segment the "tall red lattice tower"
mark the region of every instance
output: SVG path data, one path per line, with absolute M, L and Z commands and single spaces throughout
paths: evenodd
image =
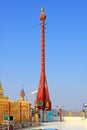
M 49 95 L 48 87 L 46 78 L 45 67 L 45 29 L 44 25 L 46 17 L 46 15 L 44 13 L 44 8 L 41 8 L 40 21 L 41 19 L 41 69 L 40 78 L 38 90 L 35 103 L 35 108 L 45 110 L 49 110 L 47 111 L 51 110 L 51 103 Z

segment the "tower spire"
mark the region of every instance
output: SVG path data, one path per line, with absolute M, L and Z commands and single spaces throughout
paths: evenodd
M 46 78 L 45 67 L 45 30 L 44 25 L 46 17 L 46 15 L 44 13 L 44 8 L 41 8 L 40 21 L 41 19 L 41 69 L 40 78 L 38 90 L 36 99 L 35 104 L 35 108 L 36 108 L 44 110 L 46 109 L 47 110 L 51 110 L 51 103 L 49 95 L 47 82 Z

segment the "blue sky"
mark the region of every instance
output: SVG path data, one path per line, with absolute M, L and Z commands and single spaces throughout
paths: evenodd
M 49 90 L 53 108 L 59 105 L 63 105 L 67 109 L 71 109 L 75 110 L 82 109 L 82 105 L 85 101 L 87 104 L 87 0 L 29 0 L 0 0 L 0 80 L 2 83 L 4 91 L 4 95 L 7 96 L 11 99 L 19 99 L 20 89 L 24 88 L 26 94 L 29 98 L 32 103 L 35 99 L 35 95 L 30 94 L 32 91 L 37 90 L 39 82 L 40 76 L 40 43 L 41 37 L 40 32 L 40 22 L 39 17 L 41 8 L 43 5 L 45 9 L 45 13 L 47 17 L 45 23 L 46 28 L 45 33 L 45 37 L 46 69 L 46 73 Z

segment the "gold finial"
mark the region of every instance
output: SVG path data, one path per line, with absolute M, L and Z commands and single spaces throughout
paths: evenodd
M 41 8 L 41 13 L 44 13 L 44 8 Z

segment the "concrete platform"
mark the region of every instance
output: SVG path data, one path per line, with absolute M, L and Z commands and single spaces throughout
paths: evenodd
M 50 130 L 56 130 L 54 129 L 63 130 L 87 130 L 87 122 L 85 122 L 85 120 L 80 121 L 82 122 L 75 121 L 77 122 L 69 122 L 71 121 L 67 122 L 54 122 L 42 123 L 41 126 L 30 128 L 24 129 L 27 130 L 42 130 L 40 129 L 45 130 L 43 129 Z

